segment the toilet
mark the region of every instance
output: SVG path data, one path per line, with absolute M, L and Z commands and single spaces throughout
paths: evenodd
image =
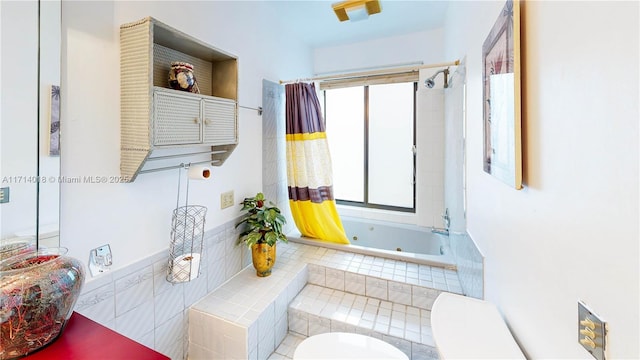
M 526 359 L 509 330 L 495 305 L 486 301 L 450 293 L 443 292 L 435 299 L 431 312 L 431 324 L 434 341 L 441 359 Z
M 397 348 L 381 340 L 371 337 L 359 334 L 339 332 L 331 332 L 312 336 L 302 341 L 296 349 L 293 355 L 293 360 L 316 359 L 378 359 L 409 360 L 408 356 Z

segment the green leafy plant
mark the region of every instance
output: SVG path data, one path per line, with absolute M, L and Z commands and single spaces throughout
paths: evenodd
M 258 192 L 255 197 L 246 198 L 241 202 L 242 210 L 246 212 L 245 217 L 235 226 L 237 227 L 242 224 L 246 224 L 248 228 L 240 234 L 240 240 L 250 247 L 255 244 L 264 243 L 273 246 L 278 240 L 287 242 L 287 238 L 283 231 L 283 226 L 286 222 L 285 218 L 281 213 L 280 209 L 271 202 L 266 206 L 267 201 L 264 197 L 264 193 Z

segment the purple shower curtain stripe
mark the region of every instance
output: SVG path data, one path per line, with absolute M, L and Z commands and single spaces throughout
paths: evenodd
M 323 186 L 316 189 L 307 187 L 302 187 L 288 186 L 289 199 L 295 201 L 309 201 L 309 200 L 313 203 L 321 203 L 328 200 L 332 201 L 334 199 L 332 186 Z
M 321 106 L 316 95 L 315 85 L 306 83 L 289 84 L 285 87 L 287 107 L 286 110 L 286 134 L 293 134 L 312 133 L 319 132 L 325 132 L 325 125 L 322 116 Z

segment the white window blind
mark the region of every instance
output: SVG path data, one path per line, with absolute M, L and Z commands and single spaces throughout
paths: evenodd
M 359 77 L 328 80 L 324 80 L 319 83 L 320 90 L 325 90 L 342 88 L 359 86 L 387 84 L 413 82 L 417 82 L 419 78 L 419 71 L 409 71 L 408 72 L 396 73 L 392 74 L 374 75 Z

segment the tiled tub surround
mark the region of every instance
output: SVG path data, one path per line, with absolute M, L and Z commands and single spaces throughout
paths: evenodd
M 465 231 L 464 233 L 451 233 L 450 236 L 451 247 L 456 263 L 458 275 L 462 289 L 465 295 L 479 299 L 484 299 L 484 280 L 483 276 L 484 262 L 484 258 L 477 247 L 475 243 Z
M 188 335 L 188 308 L 193 304 L 234 276 L 251 262 L 251 256 L 246 247 L 238 245 L 238 234 L 235 228 L 235 220 L 205 232 L 204 260 L 201 264 L 199 277 L 191 282 L 176 284 L 172 284 L 166 281 L 168 250 L 157 253 L 124 268 L 89 279 L 86 283 L 75 307 L 76 311 L 128 337 L 160 352 L 175 360 L 187 358 Z M 170 240 L 167 233 L 167 245 Z
M 271 277 L 257 278 L 251 266 L 192 306 L 189 311 L 190 333 L 189 357 L 193 359 L 232 358 L 266 359 L 287 335 L 287 306 L 304 286 L 308 282 L 312 288 L 324 288 L 350 298 L 377 302 L 377 314 L 381 312 L 380 322 L 377 326 L 381 329 L 387 306 L 405 309 L 426 318 L 433 302 L 442 290 L 461 294 L 462 290 L 455 271 L 423 265 L 338 251 L 319 247 L 290 243 L 278 245 L 277 261 Z M 392 334 L 390 326 L 385 332 L 378 332 L 379 337 L 396 345 L 400 344 L 406 350 L 416 346 L 416 354 L 432 354 L 432 348 L 422 342 L 422 334 L 428 335 L 428 330 L 417 330 L 409 325 L 400 326 L 396 315 Z M 353 325 L 357 331 L 366 333 L 373 330 L 346 322 L 344 329 Z M 319 321 L 324 322 L 325 330 L 331 329 L 331 318 Z M 289 313 L 288 323 L 290 328 L 293 315 Z M 401 337 L 396 329 L 400 328 L 404 330 Z M 333 328 L 343 328 L 337 322 Z M 420 333 L 420 342 L 416 337 Z

